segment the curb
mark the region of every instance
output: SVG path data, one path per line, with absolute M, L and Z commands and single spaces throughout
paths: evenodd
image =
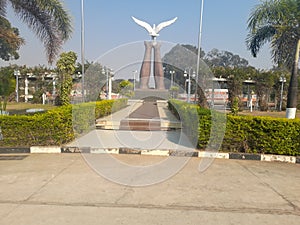
M 30 153 L 30 148 L 5 148 L 1 147 L 0 150 L 0 154 L 19 154 L 28 153 L 26 154 Z
M 275 162 L 282 162 L 296 164 L 300 164 L 300 157 L 279 155 L 256 154 L 238 153 L 230 153 L 214 152 L 200 151 L 170 150 L 151 150 L 141 149 L 119 148 L 108 148 L 72 147 L 46 146 L 33 146 L 29 148 L 0 148 L 0 154 L 20 154 L 24 153 L 31 154 L 49 154 L 70 153 L 103 154 L 120 154 L 143 155 L 147 156 L 182 157 L 191 157 L 206 158 L 223 159 L 246 160 L 258 161 Z

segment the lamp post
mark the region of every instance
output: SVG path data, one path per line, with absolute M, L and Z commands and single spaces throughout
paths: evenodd
M 81 55 L 82 73 L 82 100 L 84 103 L 85 99 L 85 93 L 84 89 L 85 83 L 85 70 L 84 66 L 85 52 L 85 33 L 84 10 L 84 0 L 81 0 Z
M 14 75 L 16 78 L 16 91 L 15 89 L 16 93 L 16 102 L 19 102 L 19 81 L 20 71 L 18 70 L 14 70 Z
M 106 99 L 111 99 L 112 85 L 112 83 L 113 73 L 111 69 L 105 67 L 102 69 L 102 73 L 106 75 Z
M 25 101 L 27 104 L 28 100 L 28 93 L 29 95 L 28 90 L 28 82 L 29 84 L 27 76 L 25 76 Z
M 282 75 L 280 78 L 280 80 L 279 80 L 281 84 L 281 88 L 280 101 L 279 111 L 282 111 L 282 107 L 283 97 L 283 93 L 284 83 L 286 82 L 286 78 Z
M 200 15 L 199 28 L 198 43 L 198 47 L 197 62 L 196 75 L 196 79 L 195 96 L 194 103 L 196 103 L 197 99 L 198 86 L 199 80 L 199 71 L 201 55 L 201 51 L 202 37 L 203 17 L 204 9 L 204 0 L 201 1 Z
M 253 97 L 254 93 L 255 92 L 251 91 L 250 96 L 250 103 L 249 104 L 250 108 L 250 112 L 253 112 Z
M 136 87 L 136 81 L 135 83 L 136 78 L 137 70 L 134 70 L 133 73 L 133 91 L 135 91 Z
M 248 78 L 248 80 L 244 80 L 243 84 L 244 83 L 247 84 L 247 90 L 248 88 L 247 93 L 248 96 L 247 99 L 248 97 L 247 102 L 247 107 L 251 107 L 250 104 L 252 100 L 252 98 L 250 90 L 250 85 L 251 85 L 255 84 L 255 80 L 254 82 L 251 78 Z
M 53 91 L 52 95 L 55 96 L 56 94 L 56 78 L 53 78 L 52 83 L 53 89 L 52 93 Z
M 110 101 L 112 98 L 112 80 L 114 76 L 114 74 L 112 70 L 109 70 L 108 75 L 109 73 L 109 79 L 108 77 L 109 81 L 109 85 L 108 98 Z
M 191 74 L 192 68 L 189 68 L 185 70 L 184 73 L 184 77 L 185 77 L 189 78 L 187 79 L 188 85 L 188 91 L 187 102 L 190 103 L 191 91 L 191 76 L 194 78 L 195 78 L 196 74 L 195 75 L 195 70 L 192 75 Z
M 170 70 L 171 80 L 170 88 L 171 90 L 172 86 L 174 86 L 174 76 L 175 72 L 173 69 L 171 72 Z

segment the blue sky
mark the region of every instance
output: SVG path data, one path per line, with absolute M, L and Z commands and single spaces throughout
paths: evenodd
M 148 40 L 149 37 L 145 30 L 138 26 L 132 21 L 131 15 L 153 24 L 157 24 L 163 21 L 173 18 L 177 16 L 178 20 L 173 25 L 162 30 L 160 34 L 159 40 L 183 44 L 189 44 L 197 46 L 198 40 L 200 9 L 201 0 L 154 0 L 150 1 L 138 0 L 112 0 L 108 1 L 100 0 L 84 0 L 85 4 L 85 55 L 87 60 L 93 61 L 110 50 L 124 44 L 137 41 Z M 246 48 L 245 41 L 247 34 L 247 20 L 252 8 L 258 4 L 260 0 L 204 0 L 203 31 L 202 48 L 207 52 L 214 48 L 230 51 L 245 58 L 254 66 L 258 68 L 267 69 L 272 67 L 268 46 L 263 49 L 257 58 L 253 58 Z M 20 29 L 21 35 L 26 41 L 26 45 L 20 50 L 21 58 L 16 61 L 11 61 L 8 63 L 26 64 L 30 66 L 47 64 L 43 46 L 27 27 L 14 17 L 13 12 L 9 10 L 8 18 L 12 21 L 12 24 Z M 72 16 L 74 29 L 72 37 L 64 46 L 63 51 L 76 51 L 80 59 L 80 24 L 81 0 L 62 0 L 65 6 Z M 0 65 L 8 65 L 2 61 Z

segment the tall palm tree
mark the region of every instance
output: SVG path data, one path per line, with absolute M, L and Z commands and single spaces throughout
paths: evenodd
M 10 5 L 18 17 L 25 23 L 34 31 L 36 35 L 43 43 L 45 47 L 48 60 L 49 63 L 52 63 L 55 58 L 58 54 L 62 46 L 63 42 L 70 38 L 72 31 L 71 19 L 67 12 L 62 5 L 61 1 L 57 0 L 0 0 L 0 17 L 6 17 L 7 7 L 10 3 Z
M 256 57 L 260 49 L 265 43 L 270 42 L 271 44 L 273 61 L 280 66 L 287 66 L 287 68 L 291 69 L 291 78 L 288 91 L 287 109 L 286 116 L 288 118 L 295 118 L 296 112 L 297 102 L 298 82 L 297 78 L 300 46 L 300 0 L 265 0 L 260 5 L 256 6 L 250 15 L 248 22 L 249 33 L 246 42 L 249 49 L 254 57 Z

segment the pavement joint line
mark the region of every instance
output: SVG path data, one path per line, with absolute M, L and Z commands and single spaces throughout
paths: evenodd
M 291 215 L 300 216 L 300 210 L 293 210 L 271 209 L 264 208 L 242 207 L 233 208 L 227 207 L 200 206 L 193 206 L 185 205 L 185 206 L 173 204 L 171 205 L 163 205 L 141 204 L 133 204 L 99 203 L 86 203 L 82 202 L 72 203 L 48 202 L 27 201 L 0 201 L 0 204 L 24 205 L 33 206 L 46 206 L 69 207 L 82 207 L 105 208 L 128 208 L 137 209 L 160 210 L 167 210 L 190 211 L 217 212 L 221 213 L 223 212 L 242 213 L 268 215 Z
M 296 205 L 292 203 L 289 199 L 282 194 L 271 185 L 263 180 L 254 172 L 250 169 L 244 165 L 243 165 L 240 163 L 238 163 L 238 164 L 251 174 L 257 178 L 260 182 L 262 184 L 270 189 L 277 195 L 283 199 L 283 200 L 287 202 L 290 207 L 291 207 L 296 211 L 300 211 L 300 208 Z
M 229 153 L 223 152 L 213 152 L 197 150 L 191 151 L 193 150 L 171 149 L 141 149 L 124 147 L 108 148 L 102 148 L 80 147 L 72 146 L 74 147 L 44 146 L 34 146 L 26 148 L 0 148 L 0 155 L 5 154 L 20 154 L 24 153 L 31 154 L 49 154 L 72 153 L 80 153 L 103 154 L 130 154 L 163 156 L 180 157 L 193 157 L 206 158 L 223 159 L 246 160 L 262 161 L 271 162 L 282 162 L 294 164 L 300 164 L 300 156 L 287 156 L 283 155 L 263 154 L 240 153 L 230 152 Z
M 29 201 L 32 197 L 38 193 L 52 181 L 66 170 L 78 160 L 79 159 L 76 159 L 74 160 L 63 168 L 55 175 L 53 176 L 40 187 L 28 196 L 24 201 Z

